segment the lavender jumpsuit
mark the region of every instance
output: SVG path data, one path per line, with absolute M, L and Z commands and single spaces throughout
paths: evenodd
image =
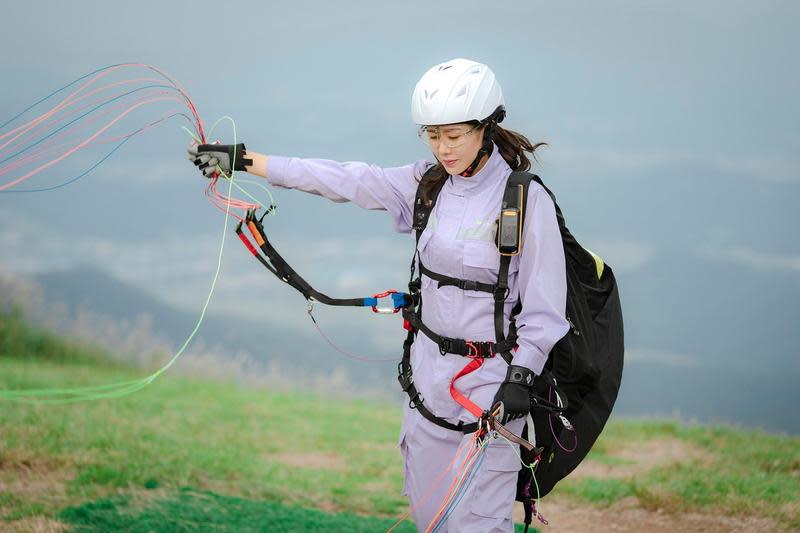
M 551 348 L 570 328 L 565 318 L 566 280 L 564 252 L 552 200 L 540 185 L 532 181 L 529 188 L 521 254 L 512 258 L 508 278 L 510 292 L 505 306 L 506 322 L 516 301 L 522 301 L 522 309 L 516 319 L 519 345 L 512 362 L 540 373 Z M 495 148 L 485 166 L 471 177 L 451 176 L 444 185 L 418 245 L 421 260 L 430 270 L 454 277 L 495 284 L 501 258 L 494 243 L 496 221 L 510 168 Z M 339 202 L 351 201 L 364 208 L 389 211 L 398 232 L 412 233 L 413 202 L 419 179 L 430 163 L 423 160 L 403 167 L 383 168 L 362 163 L 269 156 L 267 180 L 274 186 L 301 190 Z M 451 473 L 441 475 L 466 436 L 430 423 L 405 403 L 400 442 L 405 471 L 404 493 L 410 497 L 413 517 L 418 528 L 423 531 L 438 510 L 452 480 Z M 442 532 L 513 532 L 512 513 L 519 459 L 508 443 L 498 439 L 491 442 L 485 460 Z M 437 283 L 422 275 L 423 322 L 440 335 L 479 341 L 494 341 L 494 300 L 490 293 L 463 290 L 452 286 L 437 287 Z M 411 349 L 411 365 L 416 386 L 430 411 L 452 422 L 475 422 L 475 418 L 450 397 L 449 382 L 469 360 L 454 354 L 441 355 L 436 344 L 420 332 Z M 459 379 L 455 385 L 476 405 L 487 409 L 506 375 L 507 364 L 501 357 L 486 360 L 481 368 Z M 524 420 L 511 421 L 506 427 L 520 435 Z

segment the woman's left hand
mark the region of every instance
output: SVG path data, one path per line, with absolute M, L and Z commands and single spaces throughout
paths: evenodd
M 500 423 L 504 424 L 509 421 L 526 416 L 530 411 L 530 391 L 535 375 L 529 368 L 513 365 L 509 365 L 506 378 L 498 390 L 492 403 L 492 413 L 499 408 L 499 412 L 496 416 L 500 419 Z

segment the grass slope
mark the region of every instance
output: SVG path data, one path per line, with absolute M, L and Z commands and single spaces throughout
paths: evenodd
M 169 531 L 209 528 L 235 531 L 270 523 L 269 531 L 323 528 L 336 531 L 339 523 L 353 524 L 345 530 L 382 531 L 406 510 L 407 502 L 400 495 L 403 468 L 395 444 L 399 423 L 399 408 L 360 400 L 341 401 L 304 392 L 290 394 L 238 388 L 234 385 L 166 375 L 139 393 L 118 399 L 58 406 L 0 402 L 0 519 L 9 524 L 39 516 L 74 524 L 81 530 Z M 655 421 L 613 421 L 590 455 L 593 463 L 623 472 L 632 460 L 624 452 L 646 450 L 652 442 L 678 442 L 693 452 L 687 460 L 660 464 L 625 475 L 582 475 L 566 480 L 553 492 L 603 507 L 624 498 L 635 498 L 644 509 L 693 510 L 774 517 L 787 527 L 800 527 L 797 508 L 800 497 L 800 439 L 721 427 L 691 426 Z M 0 390 L 104 384 L 141 377 L 143 372 L 106 362 L 101 352 L 65 342 L 27 326 L 14 314 L 0 316 Z

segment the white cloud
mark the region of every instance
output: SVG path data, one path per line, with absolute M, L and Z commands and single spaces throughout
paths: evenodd
M 726 248 L 703 248 L 697 251 L 700 255 L 733 262 L 759 270 L 770 271 L 780 270 L 787 271 L 800 272 L 800 255 L 786 255 L 765 253 L 741 246 Z
M 572 169 L 576 173 L 589 176 L 599 175 L 608 176 L 641 172 L 642 177 L 650 176 L 646 171 L 678 164 L 693 167 L 699 170 L 710 169 L 733 175 L 743 175 L 755 180 L 777 183 L 800 183 L 800 160 L 797 156 L 775 153 L 698 153 L 671 151 L 634 151 L 555 149 L 548 156 L 553 159 L 551 165 Z
M 796 156 L 790 156 L 778 154 L 751 153 L 753 154 L 717 154 L 711 158 L 717 168 L 723 171 L 736 174 L 741 173 L 763 181 L 782 183 L 800 183 L 800 159 Z

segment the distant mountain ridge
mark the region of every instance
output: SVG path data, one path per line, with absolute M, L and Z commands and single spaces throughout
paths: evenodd
M 685 419 L 732 423 L 800 434 L 800 414 L 790 406 L 798 406 L 798 374 L 795 324 L 800 323 L 800 312 L 786 302 L 800 297 L 800 288 L 787 276 L 773 275 L 774 283 L 756 285 L 756 275 L 743 266 L 710 259 L 686 261 L 676 255 L 664 257 L 635 272 L 618 273 L 626 321 L 626 347 L 638 356 L 626 362 L 621 393 L 614 413 L 618 415 L 677 415 Z M 285 367 L 328 374 L 342 368 L 354 384 L 371 384 L 399 397 L 392 365 L 364 365 L 336 355 L 313 330 L 293 330 L 263 322 L 228 318 L 210 313 L 198 333 L 197 342 L 222 345 L 227 354 L 249 353 L 267 363 L 273 359 Z M 34 279 L 44 290 L 47 302 L 61 302 L 70 313 L 82 308 L 118 321 L 133 320 L 139 315 L 151 316 L 153 334 L 167 339 L 174 347 L 183 342 L 198 318 L 167 305 L 146 291 L 120 281 L 97 268 L 83 267 L 39 274 Z M 648 350 L 685 355 L 691 359 L 673 364 L 667 359 L 647 360 Z M 722 291 L 727 295 L 724 304 L 701 296 Z M 337 330 L 337 338 L 345 340 L 358 334 L 356 330 Z M 769 313 L 770 309 L 790 309 L 782 314 Z M 280 353 L 273 353 L 267 348 L 280 344 Z
M 220 315 L 209 311 L 192 343 L 211 347 L 215 352 L 232 359 L 246 355 L 264 367 L 277 366 L 289 375 L 313 377 L 344 371 L 343 379 L 357 383 L 368 383 L 376 378 L 375 370 L 341 357 L 331 356 L 327 345 L 312 330 L 271 325 L 268 321 L 247 320 Z M 151 334 L 154 338 L 167 340 L 172 352 L 182 345 L 193 329 L 200 316 L 177 309 L 135 286 L 121 281 L 101 270 L 88 266 L 42 273 L 33 277 L 34 282 L 43 290 L 46 302 L 62 304 L 66 313 L 74 316 L 82 310 L 119 322 L 134 323 L 138 317 L 147 317 Z M 387 382 L 394 379 L 390 370 L 385 378 Z M 193 353 L 191 344 L 187 353 Z

